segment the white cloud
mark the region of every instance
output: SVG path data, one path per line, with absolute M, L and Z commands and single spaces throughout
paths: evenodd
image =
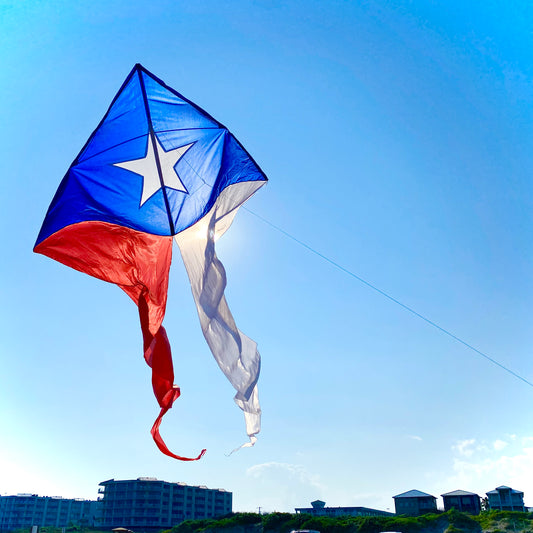
M 475 439 L 466 439 L 458 442 L 454 445 L 453 444 L 452 449 L 462 456 L 469 457 L 473 454 L 475 449 L 474 447 L 475 443 Z
M 246 470 L 246 475 L 255 478 L 265 478 L 269 477 L 273 474 L 286 477 L 297 480 L 302 483 L 308 484 L 320 490 L 324 487 L 318 482 L 318 476 L 312 476 L 303 466 L 294 464 L 273 462 L 266 463 L 255 465 Z
M 302 465 L 276 462 L 269 462 L 252 466 L 246 470 L 246 476 L 253 479 L 261 489 L 260 493 L 266 495 L 259 504 L 266 511 L 287 511 L 294 512 L 294 507 L 308 507 L 311 501 L 323 497 L 324 487 L 320 482 L 319 476 L 313 475 Z
M 420 441 L 424 440 L 419 436 L 415 435 L 408 435 L 409 438 L 413 440 Z
M 55 483 L 51 482 L 45 472 L 39 471 L 33 465 L 23 466 L 23 461 L 17 460 L 12 456 L 7 456 L 0 453 L 0 470 L 2 473 L 2 481 L 11 488 L 9 494 L 26 493 L 32 493 L 43 495 L 62 495 L 62 491 Z
M 498 451 L 500 451 L 504 449 L 504 448 L 508 446 L 508 443 L 505 441 L 497 439 L 493 444 L 494 449 Z
M 525 492 L 525 502 L 528 506 L 528 497 L 533 499 L 533 480 L 530 474 L 533 470 L 533 437 L 524 437 L 508 442 L 497 438 L 490 447 L 484 444 L 476 445 L 475 439 L 459 441 L 451 449 L 457 454 L 453 459 L 453 468 L 454 474 L 445 482 L 448 486 L 472 491 L 482 495 L 500 485 L 506 485 Z M 505 449 L 505 453 L 501 452 Z

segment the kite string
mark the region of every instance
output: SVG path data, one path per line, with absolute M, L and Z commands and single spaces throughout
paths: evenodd
M 241 208 L 246 211 L 285 236 L 332 265 L 341 271 L 359 281 L 425 322 L 468 348 L 495 365 L 499 367 L 533 388 L 533 383 L 488 355 L 481 351 L 446 329 L 431 320 L 387 293 L 318 251 L 312 247 L 263 217 L 244 206 Z

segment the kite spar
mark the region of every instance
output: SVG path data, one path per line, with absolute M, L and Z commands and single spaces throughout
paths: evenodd
M 33 250 L 75 269 L 119 286 L 138 306 L 144 346 L 144 358 L 152 370 L 153 390 L 161 410 L 151 430 L 155 443 L 164 454 L 185 461 L 198 460 L 206 450 L 193 459 L 176 455 L 168 449 L 159 432 L 162 418 L 181 393 L 175 385 L 170 345 L 162 323 L 165 315 L 169 270 L 172 257 L 172 239 L 176 241 L 186 268 L 204 336 L 219 366 L 236 390 L 235 401 L 244 412 L 249 442 L 242 446 L 252 446 L 260 429 L 261 412 L 257 393 L 260 359 L 256 343 L 238 330 L 224 296 L 226 277 L 224 267 L 215 254 L 215 242 L 229 227 L 239 207 L 267 181 L 266 176 L 245 149 L 225 127 L 196 105 L 166 85 L 138 63 L 124 82 L 104 117 L 66 173 L 49 208 Z

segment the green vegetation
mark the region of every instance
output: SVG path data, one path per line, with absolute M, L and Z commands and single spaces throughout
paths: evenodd
M 103 531 L 85 526 L 74 525 L 70 525 L 65 528 L 50 526 L 43 526 L 39 527 L 39 533 L 62 533 L 64 528 L 66 533 L 111 533 L 108 531 Z M 13 533 L 28 533 L 32 530 L 28 527 L 28 528 L 19 529 L 11 532 Z
M 301 529 L 310 529 L 317 530 L 321 533 L 378 533 L 388 531 L 404 533 L 533 533 L 533 513 L 527 513 L 504 511 L 494 511 L 482 512 L 478 517 L 452 510 L 448 512 L 424 515 L 417 517 L 400 516 L 380 517 L 347 516 L 334 518 L 328 517 L 316 517 L 304 514 L 276 513 L 261 515 L 253 513 L 236 513 L 217 520 L 188 520 L 163 533 L 288 533 L 292 530 Z
M 502 532 L 525 533 L 533 532 L 533 513 L 527 513 L 508 511 L 495 511 L 485 512 L 474 518 L 478 521 L 484 533 L 485 532 L 494 533 L 498 530 Z

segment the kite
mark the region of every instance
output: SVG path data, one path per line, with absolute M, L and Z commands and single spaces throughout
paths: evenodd
M 260 369 L 260 356 L 255 342 L 238 330 L 224 296 L 226 277 L 224 267 L 215 254 L 215 242 L 230 226 L 239 207 L 268 180 L 263 172 L 235 137 L 221 124 L 199 107 L 168 86 L 138 63 L 125 80 L 104 117 L 66 173 L 51 203 L 33 250 L 77 270 L 117 285 L 137 304 L 143 338 L 144 358 L 152 370 L 152 387 L 161 410 L 150 431 L 156 444 L 165 455 L 184 461 L 198 460 L 204 455 L 205 449 L 196 457 L 182 457 L 169 450 L 158 431 L 162 418 L 181 393 L 175 384 L 170 345 L 162 323 L 164 319 L 173 240 L 177 243 L 187 272 L 204 336 L 220 368 L 236 390 L 235 401 L 243 411 L 249 441 L 242 446 L 253 446 L 260 430 L 261 411 L 258 398 L 257 385 Z

